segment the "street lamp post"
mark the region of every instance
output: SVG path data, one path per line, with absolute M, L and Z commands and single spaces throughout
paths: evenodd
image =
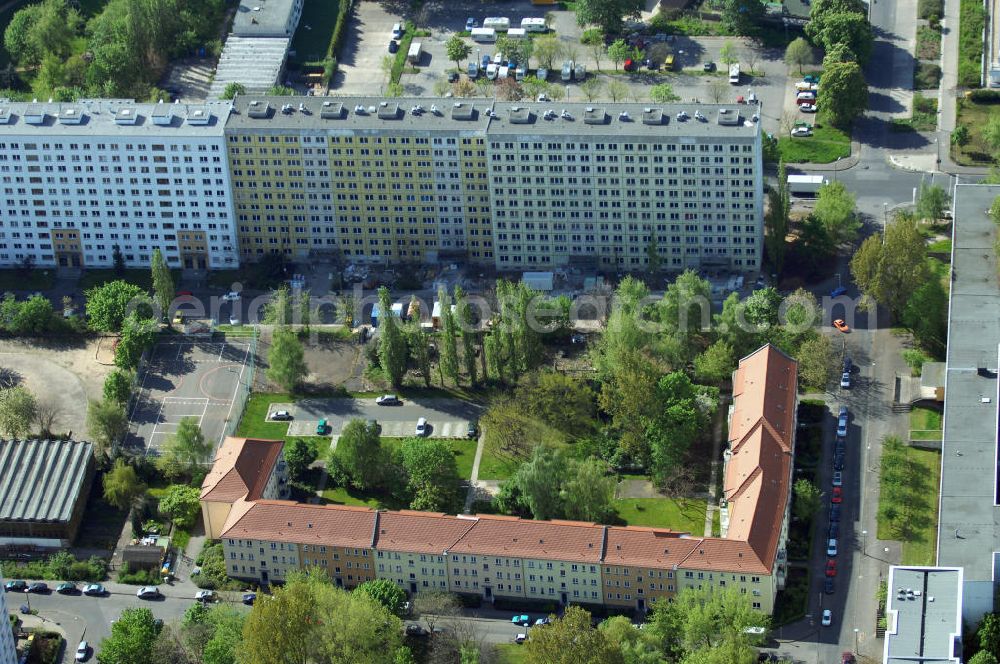
M 855 641 L 854 650 L 856 654 L 858 650 L 858 648 L 859 628 L 854 628 L 854 633 Z
M 866 554 L 866 550 L 867 530 L 863 530 L 862 533 L 863 538 L 863 542 L 862 551 L 863 555 Z

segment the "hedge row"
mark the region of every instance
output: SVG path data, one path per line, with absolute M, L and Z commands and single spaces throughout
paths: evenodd
M 1000 103 L 1000 90 L 983 88 L 971 90 L 966 93 L 967 98 L 974 102 L 984 104 L 991 104 Z
M 340 0 L 336 22 L 325 57 L 324 74 L 324 84 L 328 85 L 333 76 L 336 72 L 337 66 L 337 54 L 348 25 L 351 10 L 353 6 L 353 0 Z

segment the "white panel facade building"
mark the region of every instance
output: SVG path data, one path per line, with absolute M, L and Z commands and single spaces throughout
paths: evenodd
M 147 268 L 154 248 L 159 247 L 171 267 L 201 269 L 235 268 L 238 262 L 229 173 L 224 144 L 224 128 L 231 109 L 230 102 L 210 102 L 200 105 L 142 104 L 127 100 L 86 100 L 70 103 L 0 103 L 0 267 L 33 262 L 36 266 L 111 267 L 116 246 L 129 266 Z

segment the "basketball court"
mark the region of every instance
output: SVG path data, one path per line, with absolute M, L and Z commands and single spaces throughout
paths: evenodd
M 140 378 L 138 394 L 130 412 L 129 432 L 125 446 L 144 451 L 149 456 L 156 456 L 168 438 L 176 432 L 178 425 L 184 417 L 195 417 L 205 437 L 217 446 L 222 440 L 231 421 L 240 416 L 242 401 L 240 397 L 248 391 L 253 376 L 249 366 L 253 361 L 251 339 L 221 340 L 206 338 L 202 340 L 183 340 L 159 343 L 152 349 L 149 363 Z

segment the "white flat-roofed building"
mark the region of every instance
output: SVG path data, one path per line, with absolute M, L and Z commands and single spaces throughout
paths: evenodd
M 117 246 L 129 267 L 148 268 L 154 247 L 159 248 L 171 267 L 199 269 L 236 268 L 238 259 L 228 162 L 225 151 L 224 128 L 231 109 L 230 101 L 199 104 L 150 104 L 124 100 L 85 100 L 69 103 L 0 103 L 0 268 L 30 262 L 37 266 L 110 267 Z

